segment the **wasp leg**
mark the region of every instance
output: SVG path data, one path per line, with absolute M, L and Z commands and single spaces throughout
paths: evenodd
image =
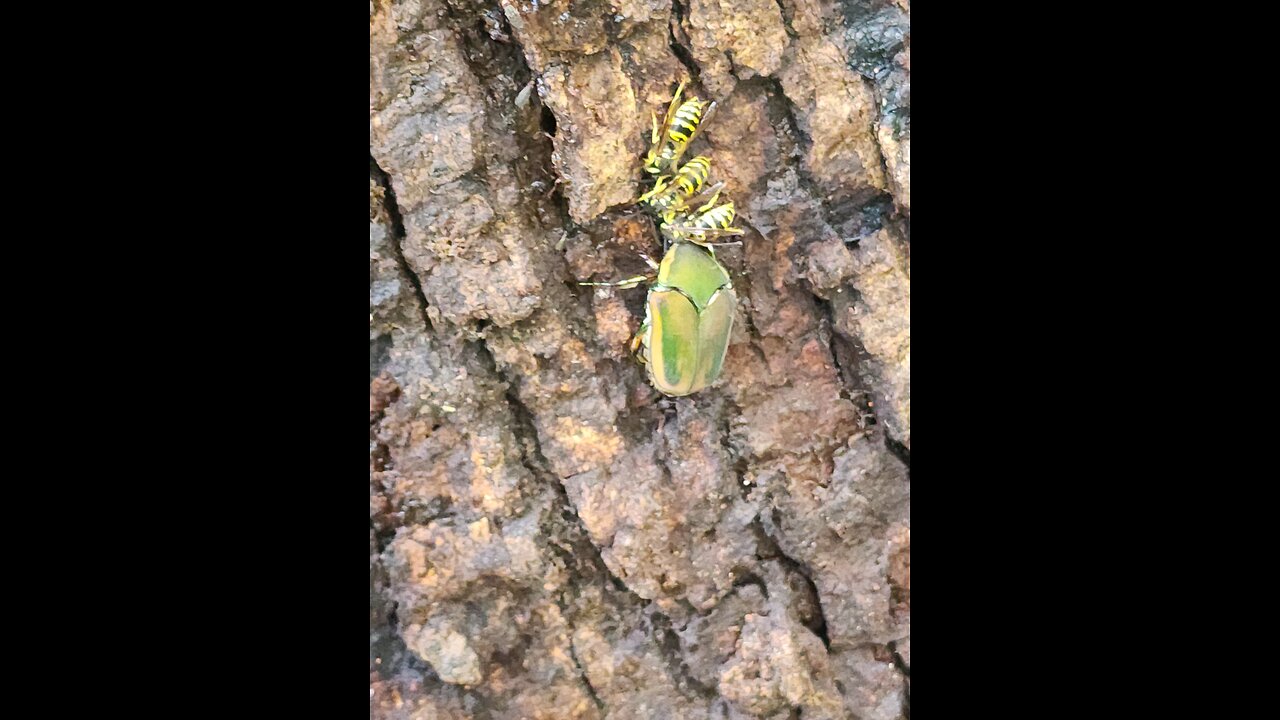
M 656 180 L 653 188 L 639 197 L 636 202 L 641 203 L 645 202 L 656 195 L 660 193 L 669 187 L 671 176 L 665 175 L 661 175 Z

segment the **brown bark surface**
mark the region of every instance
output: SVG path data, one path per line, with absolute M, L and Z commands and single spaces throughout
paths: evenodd
M 374 0 L 370 18 L 370 708 L 373 718 L 897 718 L 908 716 L 910 641 L 909 6 L 906 0 L 584 0 L 529 4 L 521 0 Z M 740 299 L 723 377 L 710 389 L 673 401 L 656 394 L 627 345 L 643 314 L 644 291 L 578 287 L 576 280 L 612 280 L 645 272 L 639 253 L 662 255 L 654 223 L 636 207 L 651 110 L 661 113 L 681 79 L 690 93 L 720 104 L 690 154 L 705 154 L 738 209 L 744 244 L 717 250 Z

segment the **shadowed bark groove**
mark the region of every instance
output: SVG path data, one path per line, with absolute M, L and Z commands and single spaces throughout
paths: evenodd
M 395 195 L 386 174 L 371 156 L 370 161 L 371 174 L 381 195 L 381 207 L 387 218 L 388 228 L 393 239 L 387 246 L 391 252 L 402 277 L 406 278 L 411 285 L 421 311 L 421 318 L 425 327 L 429 330 L 432 325 L 424 312 L 427 304 L 418 279 L 411 271 L 405 259 L 400 243 L 405 236 L 404 225 L 395 200 Z
M 375 718 L 901 718 L 909 713 L 909 338 L 909 6 L 906 0 L 552 0 L 374 0 L 370 17 L 370 712 Z M 659 257 L 663 246 L 652 221 L 636 208 L 651 110 L 660 114 L 680 80 L 691 94 L 719 104 L 690 153 L 708 155 L 746 230 L 742 245 L 716 249 L 740 297 L 723 378 L 706 391 L 672 401 L 655 394 L 626 347 L 643 313 L 644 290 L 580 288 L 576 280 L 612 280 L 644 271 L 638 253 Z

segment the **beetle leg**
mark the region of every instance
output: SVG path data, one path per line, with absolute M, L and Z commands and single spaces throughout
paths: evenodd
M 645 275 L 639 275 L 619 281 L 611 282 L 578 282 L 577 284 L 581 286 L 612 287 L 617 287 L 625 289 L 633 288 L 645 282 L 654 280 L 653 276 Z
M 666 396 L 660 398 L 658 406 L 664 412 L 659 425 L 659 432 L 664 424 L 667 417 L 675 414 L 677 409 L 676 401 L 673 398 Z
M 657 262 L 654 261 L 651 257 L 641 251 L 639 254 L 641 258 L 645 261 L 647 265 L 655 271 L 655 272 L 659 270 L 660 266 Z
M 676 414 L 677 407 L 674 400 L 670 397 L 660 394 L 657 405 L 661 413 L 656 430 L 659 434 L 663 431 L 667 418 Z
M 630 346 L 631 351 L 638 362 L 645 365 L 645 361 L 641 352 L 641 346 L 644 335 L 648 329 L 648 322 L 641 324 L 631 341 Z

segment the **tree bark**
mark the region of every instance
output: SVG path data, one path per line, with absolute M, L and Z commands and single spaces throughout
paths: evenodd
M 908 0 L 581 0 L 526 4 L 521 0 L 374 0 L 370 20 L 370 711 L 375 718 L 891 718 L 909 716 L 910 201 L 909 10 Z M 689 93 L 719 104 L 688 156 L 705 154 L 737 207 L 744 243 L 717 249 L 740 299 L 723 377 L 708 390 L 671 401 L 655 393 L 627 347 L 643 313 L 644 289 L 580 288 L 578 280 L 614 280 L 646 272 L 640 253 L 659 258 L 663 248 L 652 221 L 637 207 L 651 111 L 661 114 L 682 79 Z

